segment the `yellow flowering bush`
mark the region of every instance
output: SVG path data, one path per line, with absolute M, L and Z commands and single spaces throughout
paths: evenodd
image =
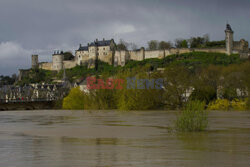
M 247 109 L 247 99 L 243 100 L 235 99 L 230 102 L 229 100 L 225 99 L 217 99 L 216 101 L 212 102 L 210 102 L 207 108 L 207 110 L 222 110 L 226 111 L 231 110 L 239 111 L 243 111 Z
M 216 101 L 212 102 L 210 102 L 207 109 L 210 110 L 224 110 L 228 111 L 230 108 L 230 101 L 226 99 L 217 99 Z
M 247 104 L 246 106 L 247 100 L 243 100 L 235 99 L 231 102 L 232 109 L 237 111 L 241 111 L 246 110 Z

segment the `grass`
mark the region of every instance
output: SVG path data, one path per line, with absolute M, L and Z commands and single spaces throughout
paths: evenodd
M 204 102 L 196 101 L 192 101 L 188 103 L 186 107 L 181 113 L 177 119 L 175 126 L 176 126 L 176 130 L 179 132 L 192 132 L 203 131 L 207 128 L 208 122 L 207 118 L 207 114 L 204 109 L 205 104 Z

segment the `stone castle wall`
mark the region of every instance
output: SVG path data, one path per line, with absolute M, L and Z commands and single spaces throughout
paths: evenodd
M 108 52 L 107 55 L 102 54 L 98 56 L 98 59 L 101 61 L 108 63 L 110 65 L 114 64 L 113 63 L 113 53 L 112 52 Z
M 204 52 L 213 53 L 211 52 L 218 53 L 226 53 L 226 49 L 224 48 L 197 48 L 193 49 L 189 48 L 170 48 L 172 49 L 160 50 L 146 50 L 142 49 L 134 51 L 115 51 L 114 58 L 114 65 L 116 66 L 118 65 L 123 66 L 125 65 L 127 61 L 132 60 L 137 61 L 141 61 L 145 59 L 156 58 L 161 59 L 167 56 L 175 54 L 180 54 L 194 52 Z M 238 53 L 237 51 L 236 53 Z
M 163 50 L 146 50 L 142 49 L 134 51 L 115 51 L 114 54 L 112 52 L 108 52 L 107 56 L 103 54 L 98 56 L 98 59 L 111 65 L 120 66 L 124 66 L 129 60 L 140 61 L 141 61 L 145 59 L 156 58 L 161 59 L 167 56 L 175 54 L 180 54 L 194 52 L 204 52 L 213 53 L 211 52 L 220 53 L 226 53 L 226 49 L 224 48 L 196 48 L 192 49 L 188 48 L 174 48 Z M 53 63 L 39 63 L 39 68 L 47 70 L 60 70 L 64 67 L 65 69 L 69 69 L 75 67 L 78 63 L 78 62 L 77 58 L 73 60 L 63 61 L 59 61 L 62 59 L 56 61 L 55 58 L 57 57 L 57 59 L 62 58 L 59 56 L 60 57 L 55 56 L 53 60 L 54 62 L 54 66 L 56 67 L 53 67 Z M 95 60 L 93 58 L 93 61 L 90 57 L 84 56 L 84 59 L 82 59 L 81 64 L 89 64 Z M 239 52 L 235 49 L 233 53 L 237 53 Z M 64 64 L 60 65 L 60 62 Z M 88 66 L 90 67 L 94 66 L 92 65 L 93 66 Z
M 77 64 L 78 63 L 74 60 L 69 60 L 67 61 L 63 61 L 63 65 L 65 69 L 70 69 L 76 66 Z
M 43 63 L 39 63 L 39 68 L 41 69 L 48 70 L 52 70 L 52 62 L 41 62 Z
M 152 51 L 145 51 L 145 59 L 156 58 L 157 58 L 161 59 L 165 57 L 165 51 L 163 50 L 154 50 Z
M 119 66 L 117 65 L 123 66 L 127 63 L 126 62 L 130 60 L 130 56 L 128 51 L 115 51 L 114 60 L 114 66 Z
M 140 61 L 144 60 L 144 49 L 139 49 L 141 50 L 132 51 L 128 51 L 130 56 L 130 60 Z

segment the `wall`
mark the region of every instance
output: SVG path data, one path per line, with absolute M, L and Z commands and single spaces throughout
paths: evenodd
M 193 51 L 200 52 L 207 52 L 222 53 L 227 53 L 226 49 L 224 48 L 196 48 L 192 50 L 195 50 Z
M 68 61 L 63 61 L 63 64 L 65 69 L 69 69 L 75 67 L 77 64 L 78 63 L 74 60 L 66 60 Z
M 108 55 L 103 55 L 103 54 L 98 56 L 98 58 L 99 60 L 107 63 L 111 65 L 113 64 L 113 54 L 110 50 L 107 54 Z
M 41 69 L 48 70 L 52 70 L 52 63 L 44 62 L 40 63 L 39 64 L 39 68 Z
M 78 65 L 81 65 L 81 62 L 84 61 L 88 60 L 89 58 L 89 52 L 87 51 L 76 51 L 75 53 L 75 57 Z
M 130 56 L 128 51 L 115 51 L 114 60 L 114 66 L 123 66 L 125 65 L 128 60 L 129 62 Z
M 145 52 L 144 54 L 144 49 L 140 49 L 140 50 L 133 51 L 129 51 L 130 58 L 131 60 L 140 61 L 144 60 L 144 56 Z
M 160 59 L 165 57 L 165 51 L 163 50 L 154 50 L 152 51 L 145 51 L 145 59 L 155 58 L 159 58 Z

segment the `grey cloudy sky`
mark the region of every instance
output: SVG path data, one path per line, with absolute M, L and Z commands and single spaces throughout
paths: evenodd
M 74 53 L 80 43 L 85 44 L 96 39 L 104 39 L 114 38 L 116 42 L 121 38 L 129 42 L 133 42 L 140 46 L 145 46 L 148 41 L 154 39 L 158 40 L 173 41 L 177 38 L 189 38 L 192 36 L 200 36 L 208 33 L 211 40 L 223 40 L 226 21 L 228 20 L 235 32 L 235 41 L 244 38 L 250 41 L 250 0 L 150 0 L 0 0 L 0 74 L 8 75 L 17 72 L 19 68 L 30 68 L 30 54 L 39 54 L 39 61 L 51 61 L 51 55 L 54 50 L 69 50 Z

